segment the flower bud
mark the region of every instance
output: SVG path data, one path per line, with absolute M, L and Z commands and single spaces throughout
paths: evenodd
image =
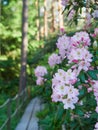
M 98 28 L 95 28 L 94 32 L 97 37 L 98 35 Z
M 97 41 L 94 41 L 93 44 L 93 48 L 95 51 L 98 47 Z

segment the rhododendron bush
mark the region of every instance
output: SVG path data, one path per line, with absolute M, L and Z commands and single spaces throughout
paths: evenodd
M 47 95 L 51 97 L 50 103 L 51 102 L 55 102 L 55 106 L 60 107 L 59 111 L 63 111 L 61 116 L 60 117 L 61 123 L 66 125 L 65 126 L 66 130 L 98 130 L 98 30 L 97 25 L 93 30 L 93 32 L 87 31 L 88 30 L 86 29 L 91 27 L 91 19 L 97 20 L 98 16 L 98 11 L 93 2 L 93 1 L 88 2 L 90 3 L 85 3 L 88 1 L 84 1 L 80 0 L 79 2 L 76 0 L 62 0 L 62 5 L 65 6 L 65 11 L 67 8 L 69 9 L 68 20 L 74 18 L 74 15 L 76 15 L 78 9 L 80 9 L 85 6 L 89 7 L 88 6 L 92 5 L 92 9 L 88 9 L 85 16 L 86 16 L 84 28 L 83 27 L 82 31 L 77 31 L 74 35 L 70 36 L 64 33 L 63 35 L 58 38 L 56 45 L 57 47 L 57 51 L 52 54 L 48 59 L 48 63 L 51 69 L 50 70 L 52 71 L 47 71 L 46 67 L 42 66 L 38 66 L 35 70 L 35 75 L 37 78 L 36 83 L 41 86 L 40 87 L 44 86 L 46 89 L 48 84 L 48 90 L 50 91 L 50 95 Z M 52 128 L 52 126 L 51 125 L 51 130 L 57 130 L 57 128 Z M 61 129 L 61 127 L 58 128 Z

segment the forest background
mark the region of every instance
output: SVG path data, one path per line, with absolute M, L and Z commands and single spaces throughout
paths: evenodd
M 0 104 L 2 104 L 8 97 L 12 97 L 16 95 L 17 92 L 18 94 L 19 88 L 19 83 L 21 62 L 21 51 L 22 39 L 22 5 L 22 1 L 14 0 L 1 0 L 0 3 Z M 64 22 L 63 20 L 64 20 L 62 15 L 61 2 L 60 0 L 55 2 L 55 4 L 51 1 L 50 0 L 48 8 L 46 8 L 46 1 L 41 0 L 40 2 L 35 0 L 29 0 L 28 3 L 28 26 L 27 37 L 28 41 L 27 62 L 27 86 L 31 86 L 35 83 L 33 79 L 32 81 L 33 76 L 33 72 L 32 70 L 36 64 L 37 64 L 39 59 L 41 59 L 43 55 L 49 53 L 54 50 L 55 46 L 54 44 L 56 40 L 56 33 L 58 36 L 59 32 L 59 29 L 63 26 Z M 47 45 L 49 41 L 49 44 L 46 48 L 46 43 Z M 46 39 L 48 39 L 48 42 L 46 42 Z M 59 18 L 61 19 L 59 22 Z M 47 50 L 48 49 L 48 53 Z

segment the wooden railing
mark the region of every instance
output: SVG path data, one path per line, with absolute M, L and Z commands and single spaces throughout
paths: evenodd
M 28 98 L 28 95 L 27 88 L 25 89 L 19 94 L 18 94 L 13 98 L 11 98 L 6 101 L 5 102 L 4 104 L 0 106 L 0 109 L 5 109 L 5 106 L 7 110 L 6 114 L 7 118 L 6 119 L 2 125 L 1 127 L 0 125 L 0 130 L 4 130 L 5 127 L 6 129 L 7 130 L 11 130 L 11 122 L 13 117 L 17 116 L 18 117 L 20 115 L 21 109 L 24 104 Z M 12 105 L 13 101 L 15 103 L 16 107 L 13 113 L 12 110 Z

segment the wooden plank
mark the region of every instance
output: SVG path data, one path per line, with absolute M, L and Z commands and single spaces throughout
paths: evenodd
M 39 111 L 40 111 L 40 100 L 37 96 L 36 98 L 32 99 L 25 111 L 24 114 L 21 119 L 15 130 L 38 130 L 38 118 L 36 116 L 36 112 Z
M 39 110 L 40 112 L 40 99 L 38 98 L 36 98 L 36 103 L 35 101 L 33 112 L 31 116 L 30 123 L 29 121 L 29 126 L 27 130 L 38 130 L 39 129 L 38 122 L 39 120 L 36 116 L 36 114 Z
M 7 130 L 11 130 L 11 99 L 9 99 L 9 101 L 7 105 L 7 115 L 8 119 L 7 126 Z

